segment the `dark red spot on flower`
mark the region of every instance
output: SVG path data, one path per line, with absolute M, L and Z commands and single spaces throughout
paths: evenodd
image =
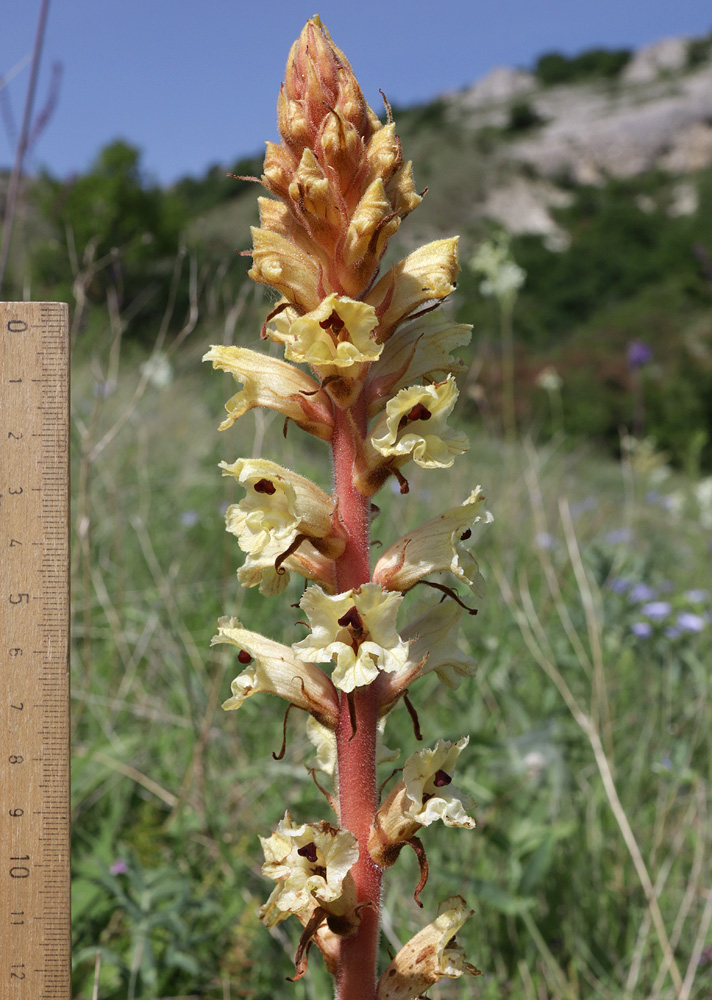
M 263 478 L 253 485 L 256 492 L 272 496 L 276 492 L 276 488 L 270 479 Z
M 452 778 L 444 770 L 440 769 L 435 773 L 433 780 L 433 784 L 437 787 L 442 787 L 448 785 L 452 782 Z
M 238 655 L 239 662 L 245 665 L 250 663 L 252 659 L 251 655 L 245 650 L 241 650 Z
M 341 618 L 337 620 L 339 625 L 343 627 L 350 627 L 355 633 L 360 634 L 364 631 L 363 621 L 356 607 L 352 606 Z
M 416 403 L 408 413 L 402 417 L 399 423 L 399 430 L 406 426 L 410 422 L 421 420 L 425 421 L 430 419 L 432 415 L 431 411 L 421 403 Z
M 430 410 L 421 403 L 417 403 L 408 414 L 408 421 L 422 420 L 426 420 L 430 419 L 432 415 Z
M 317 849 L 315 843 L 310 842 L 297 850 L 298 855 L 304 857 L 312 864 L 317 861 Z
M 463 541 L 466 540 L 470 538 L 472 533 L 471 529 L 467 528 L 461 535 L 459 539 Z

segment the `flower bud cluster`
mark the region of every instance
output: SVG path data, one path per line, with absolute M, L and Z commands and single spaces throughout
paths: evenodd
M 277 107 L 281 144 L 268 143 L 261 184 L 269 197 L 259 198 L 260 226 L 253 230 L 251 278 L 276 290 L 280 298 L 263 325 L 262 335 L 283 348 L 284 360 L 236 346 L 213 346 L 204 359 L 232 375 L 242 388 L 227 402 L 223 431 L 254 407 L 268 407 L 332 447 L 336 487 L 331 495 L 305 477 L 270 460 L 241 458 L 219 465 L 245 494 L 227 509 L 226 526 L 246 556 L 237 579 L 273 598 L 285 590 L 293 573 L 308 582 L 300 602 L 308 634 L 287 645 L 251 631 L 235 618 L 221 618 L 213 643 L 233 645 L 240 668 L 223 708 L 238 709 L 253 693 L 271 692 L 306 713 L 308 734 L 318 751 L 310 770 L 332 782 L 333 794 L 323 789 L 340 823 L 294 823 L 288 812 L 270 837 L 262 839 L 265 875 L 276 883 L 260 917 L 270 928 L 293 913 L 304 927 L 295 960 L 298 978 L 305 973 L 309 947 L 315 943 L 340 984 L 339 996 L 350 996 L 344 947 L 368 933 L 381 900 L 363 877 L 393 866 L 404 844 L 416 851 L 421 869 L 416 902 L 427 878 L 427 858 L 418 833 L 439 818 L 445 825 L 473 829 L 472 800 L 452 783 L 455 763 L 469 740 L 442 741 L 407 758 L 400 781 L 366 819 L 341 826 L 341 814 L 355 815 L 350 743 L 368 725 L 374 750 L 361 769 L 375 791 L 375 763 L 395 757 L 380 741 L 387 714 L 404 702 L 418 724 L 407 690 L 429 671 L 453 688 L 474 669 L 456 641 L 462 616 L 483 593 L 483 582 L 472 546 L 475 528 L 492 520 L 479 485 L 459 504 L 399 538 L 369 567 L 368 517 L 372 498 L 391 476 L 408 493 L 408 462 L 429 470 L 449 468 L 469 447 L 467 436 L 447 423 L 458 397 L 456 376 L 464 366 L 451 352 L 469 342 L 469 327 L 449 322 L 438 307 L 456 286 L 457 239 L 434 240 L 381 273 L 383 254 L 402 221 L 421 201 L 390 117 L 383 125 L 367 103 L 346 59 L 316 15 L 308 22 L 291 51 Z M 470 913 L 458 896 L 443 903 L 439 916 L 398 953 L 369 998 L 401 1000 L 417 996 L 442 977 L 473 973 L 452 938 Z M 421 583 L 439 591 L 408 602 L 411 618 L 402 623 L 404 596 Z M 471 592 L 466 604 L 443 575 Z

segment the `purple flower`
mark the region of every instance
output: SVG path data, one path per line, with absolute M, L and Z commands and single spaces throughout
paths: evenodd
M 625 578 L 615 577 L 608 581 L 607 585 L 609 589 L 617 593 L 624 593 L 631 587 L 631 581 Z
M 632 370 L 636 370 L 650 363 L 653 359 L 653 354 L 652 350 L 644 341 L 635 340 L 628 343 L 627 351 L 627 359 L 628 367 Z
M 587 511 L 595 509 L 597 505 L 595 497 L 587 497 L 581 501 L 571 504 L 570 508 L 572 516 L 576 516 Z
M 180 514 L 180 522 L 182 526 L 191 527 L 198 523 L 200 516 L 198 510 L 186 510 Z
M 538 532 L 535 538 L 536 544 L 542 549 L 549 550 L 553 548 L 555 544 L 555 540 L 553 536 L 547 532 Z
M 651 635 L 653 630 L 651 624 L 648 622 L 636 622 L 630 627 L 633 634 L 640 638 L 647 638 Z
M 644 604 L 639 610 L 648 617 L 654 619 L 661 619 L 667 617 L 671 612 L 671 605 L 665 601 L 655 601 Z
M 643 583 L 640 583 L 633 586 L 629 592 L 629 600 L 635 603 L 650 601 L 657 596 L 657 590 Z
M 677 624 L 680 630 L 697 633 L 700 632 L 707 624 L 705 618 L 700 615 L 690 612 L 680 612 L 677 617 Z
M 695 589 L 687 591 L 684 595 L 686 599 L 692 603 L 703 603 L 710 599 L 710 591 L 703 589 Z
M 606 543 L 614 545 L 628 542 L 632 540 L 633 534 L 630 529 L 623 528 L 623 529 L 614 530 L 609 532 L 604 536 L 604 540 Z
M 126 874 L 128 870 L 128 867 L 126 863 L 123 859 L 117 859 L 110 867 L 109 871 L 113 875 L 117 875 Z

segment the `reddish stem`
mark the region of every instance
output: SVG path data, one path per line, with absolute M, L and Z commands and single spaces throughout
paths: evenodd
M 352 729 L 351 714 L 346 694 L 341 694 L 337 744 L 341 826 L 353 833 L 360 845 L 359 859 L 351 870 L 356 884 L 361 911 L 361 922 L 355 935 L 342 940 L 337 978 L 337 1000 L 375 1000 L 375 987 L 382 871 L 371 859 L 366 847 L 370 830 L 377 807 L 376 748 L 378 705 L 375 685 L 354 691 L 352 704 L 357 730 Z M 355 588 L 370 580 L 369 499 L 361 495 L 353 486 L 353 470 L 356 454 L 355 433 L 364 439 L 367 429 L 367 414 L 363 393 L 348 413 L 335 406 L 335 422 L 332 443 L 335 484 L 341 518 L 348 532 L 348 539 L 344 553 L 337 562 L 337 585 L 340 592 Z

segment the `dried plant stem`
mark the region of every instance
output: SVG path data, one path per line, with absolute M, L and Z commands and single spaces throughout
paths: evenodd
M 544 644 L 540 645 L 535 634 L 541 637 L 541 628 L 526 580 L 523 576 L 519 583 L 524 611 L 517 609 L 511 589 L 500 571 L 498 575 L 503 596 L 514 612 L 526 643 L 536 661 L 558 690 L 577 724 L 589 741 L 610 808 L 618 825 L 644 892 L 648 909 L 663 955 L 663 969 L 670 974 L 678 999 L 682 994 L 683 980 L 676 962 L 650 875 L 624 808 L 620 800 L 610 764 L 594 720 L 584 711 L 556 666 L 554 657 Z
M 361 844 L 366 844 L 378 805 L 376 774 L 376 744 L 378 713 L 377 684 L 353 692 L 351 706 L 348 694 L 341 694 L 337 742 L 341 825 L 355 836 Z M 364 402 L 360 399 L 348 412 L 336 408 L 332 448 L 335 486 L 341 519 L 350 534 L 345 551 L 337 563 L 338 589 L 342 591 L 358 587 L 370 579 L 369 519 L 370 501 L 354 489 L 352 481 L 356 442 L 355 434 L 365 437 L 367 418 Z M 379 927 L 378 913 L 380 904 L 382 872 L 363 849 L 352 871 L 357 889 L 361 920 L 356 934 L 342 940 L 337 984 L 337 997 L 341 1000 L 370 1000 L 375 997 L 375 976 Z M 353 732 L 352 716 L 357 726 Z
M 7 205 L 0 248 L 0 291 L 1 291 L 10 252 L 10 246 L 14 220 L 18 199 L 24 159 L 28 146 L 30 135 L 32 112 L 49 5 L 49 0 L 42 0 L 37 26 L 30 75 L 30 79 L 26 98 L 20 135 L 18 140 L 15 159 L 10 178 L 7 199 Z

